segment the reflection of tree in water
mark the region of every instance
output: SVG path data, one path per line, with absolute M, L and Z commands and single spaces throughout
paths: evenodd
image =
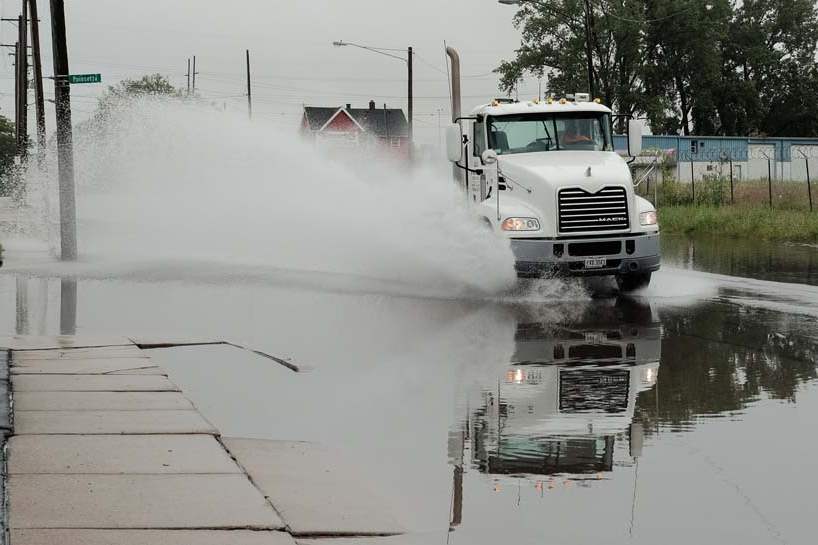
M 664 329 L 661 369 L 655 390 L 641 393 L 637 403 L 636 418 L 646 424 L 646 429 L 651 429 L 651 424 L 665 424 L 684 427 L 700 415 L 712 415 L 741 410 L 764 394 L 772 398 L 795 402 L 798 386 L 818 376 L 815 362 L 818 355 L 818 342 L 799 332 L 798 327 L 803 327 L 804 318 L 728 304 L 707 304 L 690 308 L 666 310 L 661 315 Z

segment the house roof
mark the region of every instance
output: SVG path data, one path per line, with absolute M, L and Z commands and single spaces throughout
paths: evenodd
M 408 137 L 408 124 L 402 109 L 364 108 L 320 107 L 304 106 L 304 114 L 311 131 L 317 131 L 324 127 L 331 118 L 340 110 L 344 110 L 361 126 L 367 131 L 378 136 L 393 136 Z

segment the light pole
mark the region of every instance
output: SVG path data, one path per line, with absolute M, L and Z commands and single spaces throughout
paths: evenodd
M 367 46 L 341 40 L 332 42 L 334 46 L 339 47 L 351 46 L 369 51 L 400 60 L 406 63 L 408 71 L 407 107 L 408 139 L 408 155 L 410 160 L 412 159 L 413 143 L 413 49 L 411 46 L 406 49 L 407 56 L 405 58 L 391 52 L 400 52 L 404 50 L 398 49 L 380 48 Z

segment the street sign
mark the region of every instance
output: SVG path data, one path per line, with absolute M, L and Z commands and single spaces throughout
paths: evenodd
M 75 75 L 68 75 L 68 84 L 93 84 L 102 82 L 101 74 L 79 74 Z

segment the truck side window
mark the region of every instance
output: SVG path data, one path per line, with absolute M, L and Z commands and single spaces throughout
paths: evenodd
M 486 150 L 485 127 L 485 122 L 482 118 L 473 124 L 473 153 L 475 157 L 481 157 L 484 150 Z

